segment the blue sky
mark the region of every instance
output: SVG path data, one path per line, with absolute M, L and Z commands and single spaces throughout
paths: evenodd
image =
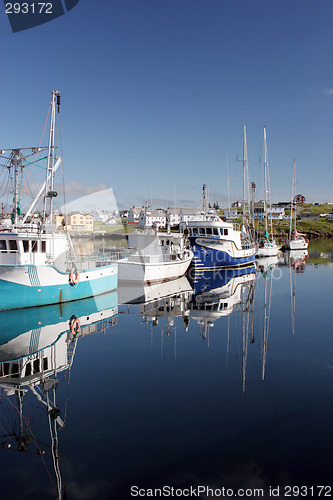
M 153 206 L 183 205 L 197 206 L 200 202 L 203 183 L 208 184 L 211 202 L 216 200 L 227 206 L 227 158 L 229 163 L 231 199 L 241 198 L 241 164 L 235 158 L 241 156 L 243 121 L 247 126 L 250 179 L 257 183 L 257 198 L 263 197 L 263 166 L 258 159 L 263 157 L 263 125 L 267 127 L 268 151 L 273 201 L 291 199 L 293 158 L 297 169 L 297 191 L 305 195 L 308 201 L 333 201 L 332 139 L 333 135 L 333 69 L 332 58 L 333 36 L 333 1 L 190 0 L 80 0 L 79 4 L 66 15 L 39 27 L 13 34 L 3 8 L 0 12 L 1 90 L 0 144 L 2 148 L 39 144 L 52 89 L 60 90 L 62 97 L 62 134 L 65 174 L 69 195 L 81 196 L 100 189 L 112 188 L 119 206 L 125 208 L 153 199 Z

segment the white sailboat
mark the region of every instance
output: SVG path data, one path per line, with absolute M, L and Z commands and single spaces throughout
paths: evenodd
M 8 185 L 12 185 L 10 191 L 13 195 L 13 208 L 10 218 L 6 217 L 0 226 L 0 289 L 1 297 L 0 310 L 13 309 L 60 303 L 90 297 L 113 290 L 117 287 L 117 264 L 108 262 L 107 265 L 77 259 L 68 233 L 62 229 L 59 233 L 53 221 L 53 198 L 58 195 L 54 190 L 54 176 L 62 160 L 57 154 L 55 142 L 56 108 L 60 113 L 60 93 L 53 90 L 49 109 L 50 119 L 49 147 L 4 149 L 0 151 L 0 160 L 4 167 L 2 171 L 8 175 Z M 46 171 L 46 180 L 23 217 L 20 205 L 27 181 L 23 184 L 23 174 L 27 165 L 39 165 L 43 161 L 47 160 Z M 37 218 L 33 216 L 39 201 L 43 201 L 42 215 Z M 33 163 L 28 160 L 33 157 Z
M 269 177 L 268 162 L 267 142 L 266 131 L 266 127 L 264 127 L 264 178 L 265 200 L 265 226 L 264 235 L 262 239 L 257 242 L 256 255 L 257 258 L 275 256 L 278 254 L 279 248 L 276 243 L 273 237 L 271 198 Z M 268 211 L 267 209 L 268 203 L 269 201 L 270 225 L 270 233 L 268 230 Z
M 296 212 L 296 167 L 294 159 L 293 176 L 293 189 L 291 205 L 290 226 L 289 241 L 287 242 L 287 246 L 289 250 L 300 250 L 308 248 L 309 241 L 306 237 L 306 235 L 297 231 L 296 224 L 297 213 Z M 294 221 L 294 231 L 292 237 L 292 231 L 293 219 Z

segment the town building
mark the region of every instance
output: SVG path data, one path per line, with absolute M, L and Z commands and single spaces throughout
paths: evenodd
M 167 222 L 170 226 L 170 227 L 174 226 L 178 226 L 180 222 L 187 222 L 190 218 L 195 216 L 199 213 L 199 209 L 197 208 L 181 208 L 177 207 L 179 208 L 168 208 L 166 212 L 166 218 Z
M 140 214 L 143 209 L 143 207 L 141 207 L 139 208 L 134 206 L 130 208 L 127 221 L 128 224 L 139 224 L 139 220 Z
M 158 210 L 160 209 L 155 210 L 149 209 L 145 208 L 147 209 L 142 209 L 139 216 L 139 228 L 152 227 L 158 227 L 165 228 L 166 226 L 166 215 L 164 211 L 165 210 Z
M 302 204 L 305 203 L 306 200 L 304 196 L 300 194 L 297 194 L 294 199 L 294 203 L 298 204 Z
M 70 231 L 93 231 L 94 227 L 94 219 L 92 214 L 84 214 L 81 212 L 73 212 L 67 215 L 67 222 L 64 215 L 56 215 L 55 219 L 55 223 L 58 229 L 62 229 Z
M 238 218 L 241 214 L 238 214 L 237 209 L 238 208 L 234 208 L 232 209 L 225 209 L 223 215 L 226 219 L 227 220 L 234 220 Z

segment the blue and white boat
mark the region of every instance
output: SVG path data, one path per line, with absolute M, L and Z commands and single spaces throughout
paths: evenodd
M 203 185 L 203 213 L 193 217 L 188 222 L 181 221 L 180 226 L 182 230 L 187 232 L 194 255 L 193 260 L 194 266 L 199 268 L 234 267 L 247 265 L 255 261 L 255 247 L 250 232 L 245 209 L 246 185 L 246 179 L 248 178 L 246 128 L 244 123 L 243 134 L 243 215 L 241 227 L 230 223 L 224 222 L 221 218 L 207 210 L 207 186 Z
M 193 261 L 194 266 L 200 268 L 233 267 L 248 265 L 255 260 L 255 248 L 248 234 L 244 229 L 240 230 L 236 229 L 233 224 L 222 221 L 217 215 L 202 215 L 193 220 L 188 221 L 186 227 L 191 246 L 194 254 Z
M 118 264 L 106 260 L 106 266 L 100 259 L 77 260 L 68 232 L 63 229 L 59 231 L 53 221 L 53 198 L 58 194 L 53 190 L 54 175 L 62 160 L 56 156 L 55 136 L 56 106 L 60 110 L 60 95 L 58 91 L 53 91 L 50 106 L 50 131 L 48 147 L 4 149 L 0 151 L 0 157 L 4 170 L 9 174 L 8 183 L 11 187 L 10 191 L 13 195 L 13 209 L 11 215 L 1 222 L 0 231 L 0 310 L 23 308 L 66 302 L 90 297 L 114 290 L 117 286 Z M 20 205 L 26 185 L 22 178 L 25 167 L 39 164 L 43 159 L 47 160 L 46 173 L 46 180 L 23 217 Z M 42 199 L 44 207 L 39 218 L 34 217 L 34 210 Z M 29 162 L 29 157 L 33 157 L 33 162 Z

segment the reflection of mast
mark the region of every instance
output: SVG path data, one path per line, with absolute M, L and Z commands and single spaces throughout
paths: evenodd
M 296 295 L 296 272 L 293 280 L 292 271 L 292 265 L 290 261 L 289 261 L 290 281 L 290 286 L 291 306 L 292 326 L 292 337 L 294 337 L 295 333 L 295 315 Z
M 242 366 L 242 392 L 245 393 L 246 381 L 246 367 L 247 363 L 248 347 L 248 336 L 247 334 L 248 332 L 246 327 L 248 326 L 248 322 L 245 321 L 246 317 L 245 315 L 245 311 L 243 309 L 242 314 Z
M 251 316 L 251 343 L 254 343 L 254 318 L 253 314 L 254 296 L 254 281 L 250 283 L 250 287 L 242 287 L 242 293 L 244 296 L 246 291 L 246 299 L 241 302 L 245 305 L 242 309 L 242 391 L 244 395 L 246 386 L 246 371 L 248 351 L 249 338 L 250 322 L 250 314 Z
M 31 391 L 39 403 L 32 406 L 34 410 L 44 407 L 47 417 L 50 436 L 49 453 L 52 457 L 56 486 L 43 457 L 42 460 L 56 492 L 57 500 L 65 498 L 61 476 L 58 431 L 65 426 L 68 402 L 70 373 L 79 337 L 106 330 L 107 326 L 113 326 L 118 310 L 117 305 L 117 294 L 114 292 L 97 298 L 64 304 L 58 312 L 57 305 L 23 310 L 24 322 L 17 321 L 22 311 L 4 311 L 1 318 L 6 325 L 14 325 L 12 329 L 3 329 L 3 336 L 0 336 L 0 389 L 0 402 L 4 407 L 4 400 L 13 408 L 18 416 L 18 426 L 12 417 L 10 427 L 14 421 L 14 431 L 2 436 L 0 446 L 6 449 L 11 447 L 11 443 L 15 442 L 18 452 L 35 453 L 43 456 L 45 452 L 40 446 L 30 426 L 31 419 L 24 417 L 23 396 Z M 68 376 L 67 395 L 64 416 L 62 416 L 59 408 L 56 404 L 56 392 L 67 374 Z M 17 397 L 17 405 L 14 405 L 10 398 L 15 393 Z M 35 444 L 36 450 L 30 448 L 28 443 Z M 15 314 L 16 320 L 10 321 Z M 71 314 L 74 310 L 77 316 Z M 59 381 L 61 372 L 63 376 Z
M 268 342 L 269 328 L 270 317 L 271 305 L 272 283 L 272 269 L 270 275 L 270 285 L 268 299 L 267 296 L 267 278 L 265 278 L 264 297 L 264 314 L 263 337 L 263 352 L 262 373 L 262 380 L 264 380 L 265 376 L 266 361 L 267 355 Z

